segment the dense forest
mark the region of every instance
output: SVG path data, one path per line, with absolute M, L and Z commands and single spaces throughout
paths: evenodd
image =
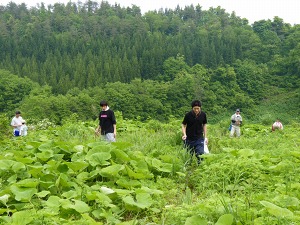
M 95 119 L 99 109 L 98 103 L 102 99 L 107 99 L 115 110 L 121 112 L 123 117 L 128 119 L 139 118 L 143 120 L 150 118 L 166 121 L 170 116 L 181 117 L 188 108 L 192 99 L 199 98 L 203 103 L 203 108 L 211 115 L 225 115 L 238 107 L 254 120 L 257 105 L 273 98 L 276 103 L 277 95 L 287 106 L 284 111 L 289 112 L 296 120 L 299 116 L 300 56 L 300 25 L 290 25 L 277 16 L 272 20 L 262 20 L 249 24 L 248 20 L 240 17 L 233 12 L 229 13 L 220 7 L 203 10 L 201 5 L 192 5 L 180 8 L 149 11 L 142 15 L 139 6 L 122 7 L 118 4 L 111 5 L 107 2 L 86 1 L 85 3 L 75 3 L 47 5 L 42 3 L 35 7 L 28 8 L 24 3 L 19 5 L 12 2 L 5 6 L 0 6 L 0 113 L 7 113 L 10 117 L 16 109 L 20 109 L 26 118 L 37 119 L 48 118 L 58 124 L 72 114 L 82 120 Z

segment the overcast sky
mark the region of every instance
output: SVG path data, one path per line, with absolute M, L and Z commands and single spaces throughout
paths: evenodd
M 251 24 L 255 21 L 263 19 L 269 19 L 273 20 L 274 17 L 277 16 L 283 19 L 285 23 L 289 23 L 292 25 L 296 24 L 300 24 L 300 0 L 106 0 L 111 4 L 117 3 L 125 7 L 135 5 L 141 8 L 142 13 L 152 10 L 163 8 L 175 9 L 177 5 L 183 8 L 184 6 L 193 4 L 195 6 L 199 3 L 205 11 L 211 7 L 215 7 L 220 6 L 225 9 L 229 13 L 235 11 L 236 15 L 244 18 L 248 19 Z M 19 4 L 24 2 L 28 6 L 34 6 L 38 3 L 44 2 L 47 6 L 48 4 L 61 3 L 66 3 L 70 1 L 70 0 L 13 0 L 13 2 Z M 8 4 L 11 0 L 0 0 L 0 5 L 4 5 Z M 100 3 L 102 0 L 93 0 Z M 77 2 L 77 0 L 71 0 L 72 2 Z M 81 2 L 86 2 L 86 0 L 81 0 Z

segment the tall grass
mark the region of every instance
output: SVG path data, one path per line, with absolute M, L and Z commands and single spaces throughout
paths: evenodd
M 128 121 L 120 119 L 118 125 L 119 129 L 117 137 L 118 144 L 126 146 L 128 152 L 132 155 L 140 155 L 152 159 L 158 159 L 162 162 L 172 164 L 174 171 L 170 173 L 158 172 L 150 179 L 139 180 L 139 182 L 154 190 L 160 190 L 164 193 L 155 199 L 155 203 L 152 210 L 141 210 L 137 212 L 125 212 L 123 219 L 134 220 L 139 224 L 185 224 L 188 218 L 196 215 L 206 219 L 209 224 L 215 224 L 222 215 L 229 214 L 234 218 L 234 224 L 263 224 L 267 225 L 280 224 L 300 224 L 300 218 L 299 213 L 300 209 L 299 179 L 300 145 L 300 124 L 296 122 L 286 124 L 283 131 L 271 132 L 271 124 L 254 124 L 246 123 L 242 128 L 242 136 L 238 138 L 229 138 L 228 124 L 227 120 L 223 120 L 218 123 L 208 125 L 208 133 L 210 154 L 204 156 L 204 161 L 198 166 L 194 157 L 189 164 L 190 156 L 184 148 L 181 138 L 181 121 L 173 119 L 167 124 L 152 120 L 142 123 L 138 121 Z M 33 143 L 37 140 L 47 139 L 56 142 L 62 142 L 69 146 L 87 145 L 101 140 L 94 136 L 94 130 L 97 125 L 96 121 L 86 122 L 67 121 L 63 126 L 50 128 L 46 130 L 29 131 L 29 136 L 18 139 L 8 139 L 2 143 L 1 149 L 7 150 L 17 145 L 23 150 L 27 142 Z M 281 217 L 272 212 L 276 209 L 279 214 L 288 210 L 294 216 L 286 217 Z M 265 207 L 267 201 L 271 206 L 275 204 L 275 209 Z M 111 182 L 112 187 L 115 187 L 113 182 Z

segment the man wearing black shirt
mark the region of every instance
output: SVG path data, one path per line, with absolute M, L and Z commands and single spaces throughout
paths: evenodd
M 116 140 L 116 119 L 114 113 L 109 107 L 107 102 L 105 101 L 101 101 L 100 104 L 102 110 L 99 115 L 99 125 L 96 129 L 95 131 L 97 135 L 98 134 L 101 133 L 102 137 L 106 140 L 110 142 L 115 142 Z
M 206 114 L 205 113 L 201 111 L 201 102 L 198 100 L 194 100 L 191 105 L 192 106 L 192 110 L 186 114 L 183 120 L 182 125 L 182 131 L 183 135 L 182 138 L 185 142 L 185 145 L 193 156 L 194 152 L 196 156 L 198 161 L 198 164 L 200 164 L 201 159 L 200 155 L 204 154 L 204 141 L 205 141 L 207 145 L 208 140 L 207 137 L 207 130 L 206 126 L 207 122 Z

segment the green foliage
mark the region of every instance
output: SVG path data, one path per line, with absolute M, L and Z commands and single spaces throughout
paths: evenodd
M 7 136 L 12 135 L 12 129 L 10 125 L 10 121 L 9 120 L 5 114 L 0 114 L 0 138 L 3 139 L 6 137 L 9 137 Z
M 299 46 L 299 25 L 291 26 L 278 17 L 274 17 L 273 21 L 267 20 L 256 21 L 251 28 L 247 21 L 219 7 L 202 10 L 200 5 L 152 12 L 142 15 L 137 5 L 127 8 L 106 3 L 81 3 L 56 4 L 48 8 L 44 6 L 31 8 L 11 2 L 0 13 L 0 43 L 1 47 L 0 62 L 1 86 L 0 107 L 3 112 L 12 113 L 16 108 L 24 111 L 23 115 L 34 122 L 47 119 L 56 124 L 63 124 L 70 115 L 77 115 L 79 121 L 96 120 L 99 111 L 98 104 L 100 99 L 108 99 L 114 111 L 120 111 L 126 119 L 139 119 L 144 121 L 150 118 L 166 122 L 170 116 L 181 118 L 184 113 L 190 109 L 190 102 L 195 99 L 200 99 L 203 103 L 203 110 L 209 114 L 220 117 L 225 113 L 240 107 L 252 121 L 255 116 L 252 109 L 263 100 L 270 98 L 278 88 L 284 88 L 287 93 L 297 91 L 299 87 L 299 70 L 298 66 Z M 297 117 L 300 113 L 294 111 L 291 117 Z
M 37 84 L 34 84 L 30 79 L 26 78 L 21 78 L 5 70 L 0 70 L 0 93 L 1 91 L 0 100 L 0 113 L 5 113 L 10 112 L 16 109 L 19 109 L 19 105 L 20 103 L 30 92 Z
M 137 6 L 125 8 L 105 2 L 89 2 L 83 3 L 56 4 L 47 8 L 43 5 L 28 9 L 12 2 L 2 8 L 0 15 L 0 90 L 0 114 L 1 141 L 0 152 L 0 219 L 3 224 L 224 224 L 295 224 L 299 223 L 299 144 L 299 42 L 300 38 L 299 25 L 291 26 L 278 17 L 267 21 L 259 21 L 250 26 L 247 21 L 218 7 L 203 11 L 200 5 L 150 12 L 143 15 Z M 195 99 L 200 99 L 209 120 L 209 147 L 211 154 L 203 156 L 204 160 L 199 168 L 182 146 L 180 126 L 184 113 L 190 110 L 190 102 Z M 118 142 L 110 144 L 101 141 L 94 133 L 100 108 L 98 102 L 103 99 L 108 100 L 117 117 Z M 30 124 L 29 134 L 25 137 L 11 137 L 10 118 L 16 109 L 20 109 L 24 117 Z M 241 108 L 243 117 L 242 135 L 240 139 L 229 139 L 228 127 L 230 115 L 237 108 Z M 271 124 L 279 117 L 285 126 L 283 131 L 271 132 Z
M 33 130 L 24 138 L 5 139 L 1 144 L 0 163 L 1 184 L 0 189 L 0 220 L 7 224 L 31 224 L 34 217 L 36 223 L 49 223 L 82 224 L 82 221 L 90 221 L 90 224 L 120 224 L 125 223 L 147 224 L 152 223 L 163 224 L 246 224 L 251 223 L 272 224 L 276 221 L 291 223 L 298 223 L 299 197 L 297 190 L 299 183 L 297 178 L 298 170 L 297 164 L 300 158 L 298 148 L 300 141 L 296 134 L 299 130 L 299 124 L 287 125 L 283 131 L 271 132 L 269 126 L 254 124 L 248 124 L 242 127 L 242 136 L 238 139 L 231 139 L 222 124 L 209 125 L 209 144 L 210 154 L 203 156 L 204 160 L 199 167 L 194 161 L 186 165 L 189 156 L 178 140 L 181 136 L 180 121 L 172 118 L 168 124 L 149 119 L 145 122 L 126 120 L 118 115 L 121 127 L 126 128 L 118 133 L 118 142 L 109 144 L 94 138 L 93 122 L 83 122 L 65 121 L 63 126 L 58 126 L 41 131 Z
M 1 48 L 0 59 L 0 67 L 6 69 L 22 78 L 26 77 L 42 85 L 51 85 L 55 94 L 66 94 L 69 90 L 104 86 L 108 82 L 129 82 L 137 78 L 167 81 L 173 80 L 178 72 L 188 70 L 187 66 L 192 66 L 199 64 L 213 69 L 227 65 L 231 65 L 237 60 L 252 60 L 258 64 L 275 62 L 274 56 L 281 55 L 281 66 L 277 66 L 277 73 L 293 75 L 297 72 L 297 41 L 299 37 L 299 27 L 286 24 L 280 17 L 274 17 L 273 21 L 269 20 L 256 21 L 251 28 L 247 20 L 226 11 L 219 7 L 202 10 L 200 5 L 180 8 L 149 12 L 142 15 L 139 7 L 135 6 L 125 8 L 118 5 L 110 5 L 106 3 L 88 2 L 82 3 L 55 4 L 50 7 L 41 6 L 28 8 L 22 4 L 18 5 L 12 2 L 2 9 L 0 15 L 1 26 L 0 39 Z

